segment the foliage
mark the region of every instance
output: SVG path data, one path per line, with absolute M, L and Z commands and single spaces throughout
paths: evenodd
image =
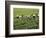
M 38 29 L 39 27 L 39 15 L 38 17 L 39 10 L 37 9 L 29 9 L 25 8 L 27 9 L 23 8 L 14 8 L 13 11 L 13 16 L 14 14 L 13 20 L 14 18 L 13 24 L 14 22 L 13 26 L 14 24 L 14 29 Z M 21 16 L 21 17 L 20 18 L 20 16 Z
M 14 29 L 38 29 L 39 27 L 39 17 L 37 16 L 34 16 L 30 17 L 24 17 L 16 18 L 15 16 L 14 21 Z

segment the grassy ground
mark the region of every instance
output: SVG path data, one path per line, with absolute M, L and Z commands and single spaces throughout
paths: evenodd
M 39 10 L 37 9 L 29 9 L 25 8 L 27 9 L 23 8 L 15 8 L 13 9 L 14 13 L 13 11 L 14 15 L 14 18 L 13 16 L 14 22 L 13 20 L 14 24 L 14 29 L 38 29 L 39 27 L 39 15 L 38 17 Z M 19 17 L 20 16 L 22 17 Z M 28 16 L 30 17 L 27 17 Z

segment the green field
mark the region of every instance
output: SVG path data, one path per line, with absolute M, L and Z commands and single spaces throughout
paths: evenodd
M 14 27 L 14 31 L 16 29 L 38 29 L 39 27 L 39 18 L 38 13 L 39 15 L 39 9 L 35 9 L 23 8 L 14 8 L 13 11 L 13 16 L 14 22 L 13 20 L 14 24 L 13 23 Z

